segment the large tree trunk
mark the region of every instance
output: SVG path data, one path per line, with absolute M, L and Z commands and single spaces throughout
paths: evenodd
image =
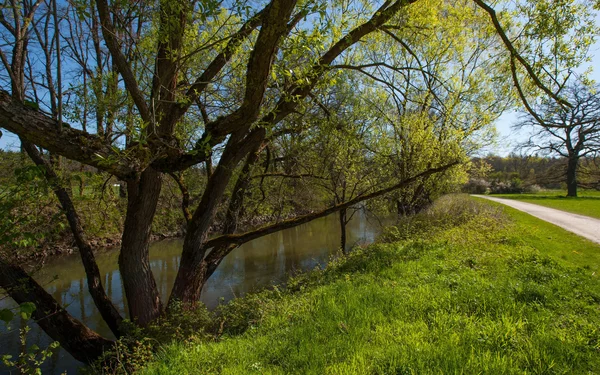
M 187 231 L 184 241 L 182 256 L 178 272 L 169 302 L 179 301 L 187 305 L 193 306 L 199 301 L 202 288 L 207 277 L 208 265 L 204 258 L 207 249 L 204 245 L 208 238 L 208 232 L 215 216 L 217 208 L 230 181 L 234 170 L 242 158 L 249 153 L 255 151 L 262 142 L 266 134 L 262 127 L 252 132 L 241 146 L 238 139 L 232 135 L 218 165 L 209 179 L 200 203 L 188 225 Z M 220 249 L 213 249 L 213 255 Z M 235 228 L 235 224 L 226 229 Z
M 204 261 L 206 250 L 204 244 L 208 238 L 208 232 L 215 216 L 217 207 L 231 178 L 232 171 L 238 163 L 225 165 L 220 163 L 209 180 L 199 206 L 196 210 L 189 223 L 184 241 L 181 262 L 170 298 L 169 304 L 175 301 L 180 301 L 187 305 L 195 305 L 199 300 L 206 273 L 206 265 Z
M 162 307 L 156 283 L 150 267 L 149 256 L 149 247 L 152 224 L 158 202 L 162 181 L 160 173 L 149 167 L 141 175 L 138 179 L 127 180 L 127 193 L 128 203 L 122 239 L 121 251 L 119 257 L 119 266 L 131 319 L 143 327 L 160 316 Z
M 188 226 L 188 231 L 185 237 L 181 262 L 171 296 L 170 301 L 178 300 L 185 304 L 195 304 L 199 300 L 206 273 L 206 262 L 204 257 L 208 249 L 204 246 L 208 238 L 208 231 L 214 219 L 217 207 L 231 178 L 232 173 L 242 159 L 262 143 L 266 135 L 265 127 L 260 127 L 250 130 L 251 125 L 258 119 L 268 82 L 268 75 L 281 38 L 288 32 L 288 21 L 296 4 L 296 0 L 276 1 L 270 3 L 262 20 L 262 27 L 256 40 L 255 47 L 248 60 L 244 100 L 239 108 L 230 116 L 223 118 L 212 125 L 216 129 L 232 131 L 226 147 L 216 169 L 209 179 L 201 201 Z
M 56 341 L 76 359 L 87 364 L 91 363 L 114 343 L 104 338 L 88 328 L 79 321 L 71 316 L 64 308 L 19 266 L 9 264 L 0 258 L 0 285 L 16 303 L 21 304 L 28 302 L 36 304 L 36 309 L 31 316 L 36 322 L 52 339 Z
M 577 173 L 579 158 L 574 156 L 569 157 L 567 167 L 567 197 L 577 197 L 577 184 L 578 186 L 577 177 Z
M 258 147 L 250 153 L 233 189 L 232 196 L 229 203 L 226 215 L 224 228 L 222 234 L 233 234 L 237 230 L 246 192 L 251 182 L 251 169 L 259 160 L 262 147 Z M 216 270 L 225 257 L 234 249 L 239 246 L 235 244 L 224 244 L 226 245 L 216 247 L 211 250 L 211 253 L 206 256 L 203 262 L 202 273 L 202 284 L 204 285 Z
M 78 248 L 85 271 L 88 284 L 88 289 L 101 315 L 109 327 L 116 337 L 120 337 L 119 326 L 122 321 L 122 317 L 106 293 L 101 283 L 101 276 L 91 247 L 86 237 L 78 215 L 69 194 L 65 188 L 61 186 L 59 179 L 52 167 L 40 154 L 36 147 L 32 144 L 21 138 L 22 145 L 36 165 L 44 168 L 45 177 L 51 185 L 63 209 Z

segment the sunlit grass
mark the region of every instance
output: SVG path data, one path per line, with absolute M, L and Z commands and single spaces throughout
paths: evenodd
M 382 243 L 352 253 L 347 259 L 335 261 L 325 270 L 312 272 L 290 282 L 288 291 L 272 291 L 238 301 L 238 305 L 225 313 L 224 334 L 217 342 L 174 343 L 164 348 L 155 362 L 148 367 L 146 374 L 252 374 L 489 374 L 600 373 L 600 282 L 596 274 L 600 247 L 558 228 L 521 213 L 495 205 L 460 197 L 445 200 L 438 206 L 436 227 L 425 232 L 419 219 L 411 236 L 409 225 L 388 232 L 385 239 L 410 238 L 398 242 Z M 254 306 L 246 331 L 238 335 L 239 319 L 245 315 L 243 306 Z M 226 319 L 237 321 L 231 327 Z

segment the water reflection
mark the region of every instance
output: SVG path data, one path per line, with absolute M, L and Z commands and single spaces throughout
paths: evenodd
M 312 269 L 319 265 L 324 265 L 338 249 L 340 233 L 336 216 L 330 216 L 297 227 L 275 233 L 244 244 L 227 256 L 205 286 L 202 293 L 202 301 L 211 309 L 215 308 L 219 303 L 271 285 L 282 283 L 291 274 Z M 99 314 L 87 289 L 85 273 L 77 255 L 59 258 L 45 266 L 35 277 L 73 315 L 94 330 L 107 337 L 113 336 Z M 182 246 L 182 240 L 168 240 L 153 244 L 150 249 L 151 266 L 162 298 L 166 300 L 176 277 Z M 127 314 L 123 288 L 118 267 L 118 252 L 109 250 L 97 254 L 97 260 L 107 293 L 123 315 Z M 348 247 L 358 244 L 372 242 L 379 231 L 379 224 L 362 213 L 357 213 L 347 227 Z M 75 374 L 81 364 L 61 349 L 43 368 L 44 373 L 62 373 Z M 0 322 L 0 354 L 11 353 L 15 358 L 19 352 L 18 328 L 21 322 L 13 322 L 9 332 Z M 42 347 L 49 344 L 49 338 L 34 324 L 27 337 L 28 345 L 36 344 Z M 0 308 L 15 306 L 7 297 L 0 301 Z M 0 372 L 4 373 L 5 369 L 0 366 Z

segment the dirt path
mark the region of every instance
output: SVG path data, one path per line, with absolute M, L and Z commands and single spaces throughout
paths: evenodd
M 529 214 L 540 219 L 556 225 L 567 230 L 583 237 L 596 243 L 600 243 L 600 220 L 593 218 L 542 206 L 511 199 L 505 199 L 479 195 L 473 196 L 498 202 Z

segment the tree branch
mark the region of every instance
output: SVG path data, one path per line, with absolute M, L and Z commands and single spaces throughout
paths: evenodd
M 386 1 L 375 13 L 370 20 L 355 28 L 341 38 L 322 55 L 319 60 L 312 68 L 306 78 L 308 82 L 303 84 L 295 84 L 291 86 L 286 96 L 281 98 L 273 110 L 263 117 L 262 122 L 271 124 L 275 124 L 279 122 L 294 111 L 300 101 L 308 96 L 322 75 L 338 56 L 367 35 L 373 32 L 382 26 L 403 8 L 417 1 L 418 0 L 398 0 L 393 3 Z M 289 99 L 294 97 L 294 101 Z
M 140 162 L 130 156 L 126 157 L 110 146 L 104 143 L 102 138 L 70 127 L 67 123 L 63 123 L 63 128 L 60 134 L 57 129 L 57 121 L 43 114 L 39 111 L 13 100 L 8 92 L 0 90 L 0 126 L 47 150 L 105 171 L 121 178 L 125 178 L 137 172 L 142 166 Z
M 260 24 L 265 13 L 266 8 L 264 8 L 244 24 L 230 39 L 227 45 L 221 53 L 219 53 L 192 85 L 185 94 L 188 100 L 182 101 L 182 104 L 173 107 L 170 114 L 171 118 L 179 119 L 189 108 L 192 103 L 196 101 L 209 84 L 230 60 L 236 50 L 241 44 Z
M 546 126 L 544 121 L 533 109 L 530 105 L 526 97 L 525 96 L 518 79 L 516 67 L 513 56 L 511 56 L 510 63 L 512 78 L 520 98 L 526 109 L 529 114 L 542 126 Z
M 139 87 L 131 67 L 123 54 L 116 36 L 115 28 L 110 19 L 110 12 L 108 4 L 106 0 L 96 0 L 98 14 L 100 19 L 102 32 L 107 46 L 116 65 L 124 81 L 127 90 L 131 96 L 138 110 L 143 121 L 150 125 L 153 124 L 150 110 L 146 102 L 144 95 Z
M 191 222 L 192 215 L 189 209 L 190 201 L 190 195 L 186 185 L 185 184 L 184 179 L 182 174 L 169 173 L 169 174 L 177 184 L 182 194 L 182 201 L 181 206 L 184 217 L 187 223 Z
M 437 168 L 433 168 L 409 178 L 405 179 L 394 185 L 374 192 L 358 196 L 344 203 L 338 204 L 321 211 L 301 216 L 257 229 L 246 233 L 238 234 L 223 235 L 212 239 L 206 242 L 205 248 L 220 247 L 230 244 L 235 244 L 238 246 L 251 240 L 273 233 L 300 225 L 352 206 L 358 203 L 381 196 L 404 187 L 420 179 L 446 170 L 460 163 L 459 161 L 455 161 Z M 206 257 L 209 260 L 212 253 Z
M 543 84 L 540 79 L 534 71 L 531 65 L 521 56 L 507 36 L 499 21 L 495 10 L 481 0 L 474 0 L 475 3 L 481 8 L 488 13 L 497 32 L 501 38 L 504 44 L 509 51 L 512 57 L 516 58 L 527 71 L 530 78 L 534 81 L 535 85 L 559 103 L 568 107 L 572 107 L 572 105 L 566 100 L 559 97 Z
M 208 131 L 214 136 L 223 136 L 234 131 L 243 125 L 248 126 L 258 118 L 266 89 L 273 60 L 281 38 L 288 32 L 288 21 L 296 4 L 296 0 L 273 0 L 268 6 L 262 21 L 262 26 L 247 64 L 245 91 L 243 101 L 240 107 L 232 113 L 207 125 Z

